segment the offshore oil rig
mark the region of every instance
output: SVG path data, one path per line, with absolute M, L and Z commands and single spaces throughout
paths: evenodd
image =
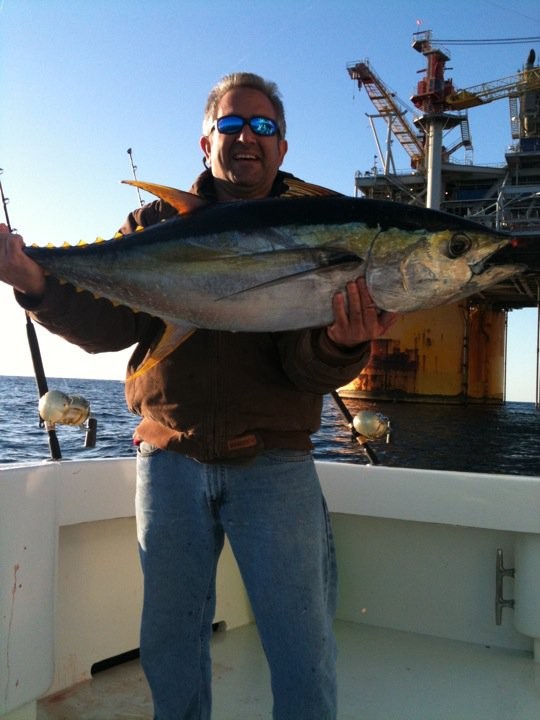
M 340 391 L 343 395 L 378 400 L 462 403 L 472 402 L 497 404 L 505 401 L 507 312 L 518 308 L 537 307 L 536 405 L 540 404 L 538 347 L 540 335 L 540 70 L 534 50 L 530 51 L 522 70 L 515 75 L 459 90 L 445 74 L 450 54 L 434 43 L 431 30 L 413 34 L 412 48 L 425 57 L 425 70 L 410 101 L 419 113 L 411 123 L 407 116 L 408 108 L 376 73 L 368 60 L 347 65 L 349 77 L 365 90 L 375 109 L 368 117 L 374 134 L 380 165 L 355 174 L 355 195 L 421 205 L 457 214 L 494 228 L 510 231 L 517 240 L 519 260 L 529 268 L 520 276 L 460 303 L 401 317 L 384 338 L 373 341 L 370 363 L 353 383 Z M 486 166 L 475 165 L 471 158 L 472 145 L 467 110 L 504 98 L 509 101 L 512 144 L 505 153 L 505 163 Z M 391 146 L 396 139 L 410 158 L 410 170 L 396 171 Z M 459 148 L 465 152 L 465 161 L 457 162 L 453 156 Z M 445 139 L 452 131 L 459 136 L 451 145 L 445 145 Z M 384 126 L 384 138 L 378 129 Z

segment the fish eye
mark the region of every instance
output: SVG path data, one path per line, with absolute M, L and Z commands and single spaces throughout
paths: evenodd
M 458 258 L 470 250 L 472 243 L 470 238 L 466 235 L 462 233 L 456 233 L 448 240 L 447 253 L 448 257 L 452 259 Z

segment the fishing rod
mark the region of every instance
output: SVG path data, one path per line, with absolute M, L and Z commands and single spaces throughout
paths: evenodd
M 48 434 L 49 451 L 52 460 L 61 460 L 62 456 L 59 442 L 55 428 L 56 423 L 72 425 L 83 425 L 86 421 L 86 428 L 85 447 L 94 447 L 96 439 L 97 420 L 90 417 L 90 405 L 85 399 L 78 396 L 70 397 L 57 391 L 49 391 L 38 340 L 34 324 L 29 313 L 25 311 L 26 321 L 26 332 L 37 386 L 39 397 L 39 427 L 45 427 Z M 9 198 L 5 196 L 1 180 L 0 181 L 0 193 L 6 224 L 10 232 L 15 232 L 11 225 L 7 206 L 9 202 Z M 0 168 L 0 175 L 4 172 Z
M 370 464 L 375 465 L 381 464 L 376 453 L 367 440 L 376 440 L 385 437 L 388 444 L 390 437 L 390 420 L 384 415 L 370 411 L 361 411 L 353 417 L 348 408 L 336 390 L 331 392 L 332 398 L 346 420 L 351 430 L 352 436 L 357 441 L 368 460 Z
M 28 312 L 25 312 L 26 320 L 26 331 L 38 392 L 40 398 L 48 392 L 48 386 L 45 374 L 39 344 L 34 325 Z M 39 418 L 40 427 L 46 426 L 48 434 L 50 455 L 52 460 L 58 460 L 62 458 L 59 442 L 54 427 L 48 427 L 40 413 Z M 2 184 L 0 180 L 0 191 L 6 224 L 10 233 L 14 232 L 10 220 L 7 207 L 9 200 L 4 193 Z

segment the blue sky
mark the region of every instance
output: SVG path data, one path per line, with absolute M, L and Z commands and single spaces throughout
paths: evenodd
M 203 105 L 209 88 L 223 75 L 236 70 L 254 71 L 278 82 L 287 108 L 289 151 L 283 167 L 303 178 L 352 195 L 355 171 L 370 169 L 376 150 L 366 113 L 373 112 L 367 96 L 348 78 L 347 63 L 368 58 L 376 71 L 405 103 L 414 91 L 425 59 L 410 47 L 414 31 L 431 29 L 435 39 L 511 38 L 540 35 L 540 7 L 537 0 L 454 0 L 450 5 L 439 1 L 393 0 L 375 4 L 362 0 L 245 0 L 59 0 L 0 0 L 0 79 L 2 90 L 0 114 L 0 164 L 12 222 L 29 243 L 60 243 L 111 235 L 138 200 L 134 191 L 118 183 L 131 174 L 127 149 L 132 148 L 139 178 L 187 189 L 202 167 L 199 141 Z M 450 73 L 456 87 L 464 88 L 511 75 L 523 66 L 529 44 L 450 46 Z M 533 401 L 535 385 L 536 313 L 532 310 L 510 313 L 508 399 Z M 123 378 L 126 353 L 92 357 L 40 331 L 43 360 L 49 376 Z M 500 163 L 511 140 L 507 100 L 501 100 L 469 112 L 475 163 Z M 0 289 L 4 334 L 0 364 L 0 374 L 31 374 L 22 313 L 5 286 Z M 406 169 L 409 158 L 395 148 L 396 166 Z

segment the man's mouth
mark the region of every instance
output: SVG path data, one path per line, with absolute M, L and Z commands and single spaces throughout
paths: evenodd
M 232 149 L 231 156 L 233 161 L 244 162 L 255 162 L 260 160 L 259 154 L 256 148 L 248 147 L 242 143 L 236 143 Z
M 236 161 L 256 161 L 259 159 L 257 155 L 243 152 L 244 153 L 235 153 L 233 156 L 233 160 Z

